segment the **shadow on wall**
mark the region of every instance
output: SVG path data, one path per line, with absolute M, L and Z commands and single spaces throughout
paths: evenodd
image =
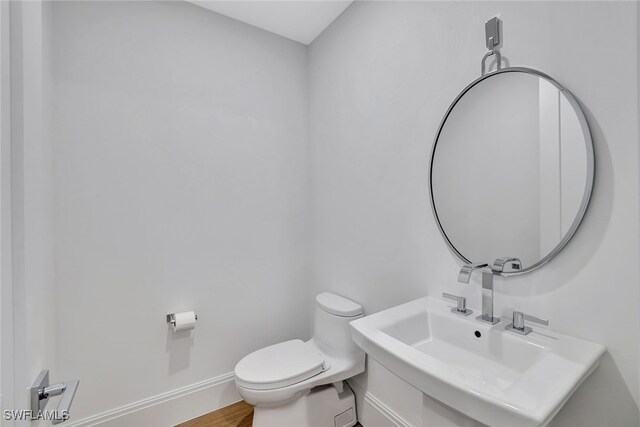
M 603 357 L 601 364 L 584 382 L 550 423 L 549 427 L 573 427 L 577 426 L 584 427 L 628 427 L 640 425 L 640 414 L 639 409 L 627 387 L 624 380 L 611 355 L 607 352 Z M 602 401 L 601 407 L 608 410 L 598 412 L 598 417 L 594 417 L 594 411 L 585 411 L 583 404 L 590 401 Z M 635 420 L 631 425 L 629 420 Z M 606 388 L 606 393 L 601 392 Z
M 548 264 L 561 264 L 562 268 L 550 270 L 542 268 L 518 279 L 532 283 L 536 286 L 500 286 L 500 292 L 512 296 L 526 296 L 543 294 L 549 292 L 570 282 L 588 264 L 600 247 L 605 236 L 611 219 L 615 185 L 612 160 L 605 136 L 598 122 L 589 109 L 578 100 L 579 105 L 583 110 L 587 119 L 593 140 L 595 164 L 595 173 L 594 184 L 590 202 L 580 226 L 565 248 L 553 259 Z M 553 275 L 552 280 L 545 280 L 545 275 Z
M 167 327 L 166 352 L 169 353 L 169 367 L 168 372 L 170 375 L 189 368 L 191 351 L 194 341 L 192 333 L 192 330 L 184 330 L 174 332 L 172 328 Z

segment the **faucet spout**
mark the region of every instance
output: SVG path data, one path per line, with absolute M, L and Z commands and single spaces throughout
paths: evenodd
M 482 271 L 482 314 L 475 319 L 486 323 L 495 324 L 499 322 L 499 318 L 493 317 L 493 281 L 494 271 L 488 268 L 490 264 L 481 262 L 464 265 L 461 269 L 457 280 L 462 283 L 469 283 L 472 274 L 474 270 L 479 269 Z
M 522 263 L 520 259 L 516 257 L 506 257 L 502 258 L 499 258 L 495 260 L 492 266 L 492 271 L 495 273 L 503 273 L 505 266 L 510 264 L 512 269 L 517 270 L 522 269 Z
M 472 263 L 463 266 L 459 272 L 458 281 L 462 283 L 468 284 L 470 280 L 472 274 L 474 270 L 484 268 L 489 266 L 488 263 Z

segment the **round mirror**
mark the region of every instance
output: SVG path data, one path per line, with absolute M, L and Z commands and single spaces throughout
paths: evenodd
M 524 273 L 543 265 L 563 248 L 576 230 L 587 208 L 593 184 L 594 164 L 592 140 L 584 114 L 571 94 L 551 78 L 537 71 L 524 68 L 507 68 L 483 76 L 466 87 L 448 109 L 437 133 L 431 158 L 430 187 L 432 207 L 443 236 L 454 252 L 465 262 L 492 262 L 497 258 L 516 257 L 521 260 L 522 268 L 502 275 Z

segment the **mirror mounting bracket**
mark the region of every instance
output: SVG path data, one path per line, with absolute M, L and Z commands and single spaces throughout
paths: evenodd
M 500 26 L 500 19 L 494 16 L 493 18 L 485 22 L 485 40 L 488 51 L 482 59 L 481 66 L 481 76 L 486 75 L 486 68 L 485 63 L 488 58 L 495 55 L 496 65 L 496 71 L 501 70 L 501 55 L 498 49 L 501 43 Z
M 488 50 L 493 50 L 499 46 L 501 42 L 500 31 L 500 21 L 498 17 L 494 17 L 489 20 L 485 22 L 485 36 L 486 46 Z

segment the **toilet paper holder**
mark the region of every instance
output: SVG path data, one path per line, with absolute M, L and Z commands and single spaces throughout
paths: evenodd
M 166 315 L 166 322 L 171 325 L 175 327 L 176 323 L 175 313 L 171 313 Z M 195 318 L 195 320 L 198 320 L 198 317 L 196 313 Z

